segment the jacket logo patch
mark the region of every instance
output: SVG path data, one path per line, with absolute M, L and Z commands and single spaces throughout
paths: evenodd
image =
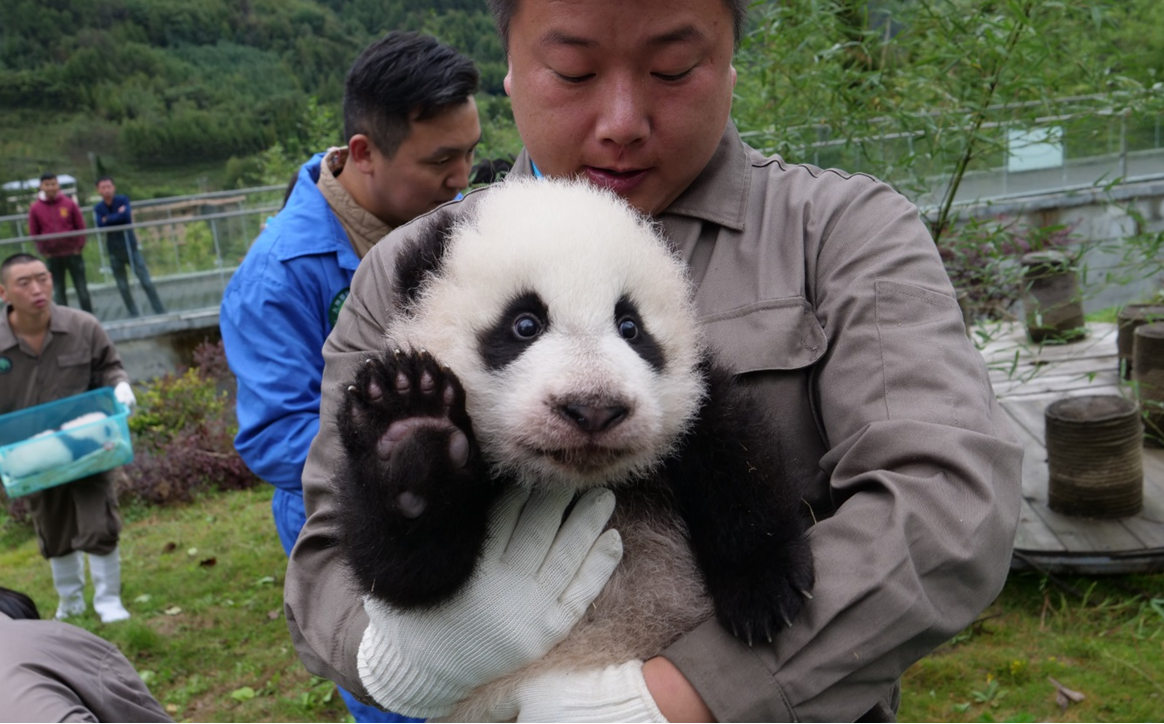
M 0 374 L 6 374 L 10 372 L 13 368 L 13 364 L 10 358 L 6 356 L 2 356 L 4 357 L 0 357 Z
M 346 287 L 337 294 L 330 303 L 328 313 L 330 326 L 334 327 L 341 309 L 348 296 L 350 291 L 350 287 Z
M 65 209 L 63 206 L 59 209 L 60 216 L 63 218 L 67 218 L 69 215 L 69 211 L 66 207 Z

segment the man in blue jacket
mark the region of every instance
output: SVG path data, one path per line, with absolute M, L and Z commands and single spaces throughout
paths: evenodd
M 314 155 L 300 170 L 284 206 L 260 234 L 228 284 L 220 310 L 220 326 L 228 361 L 238 383 L 236 449 L 253 472 L 276 487 L 272 505 L 276 528 L 284 550 L 289 554 L 305 521 L 301 476 L 310 445 L 318 430 L 323 362 L 321 347 L 334 324 L 360 259 L 391 229 L 456 197 L 468 184 L 474 149 L 482 135 L 474 98 L 480 77 L 472 61 L 427 36 L 394 31 L 368 47 L 348 71 L 343 102 L 345 146 Z M 340 690 L 357 721 L 411 721 L 403 718 L 360 718 L 377 714 Z
M 106 231 L 105 238 L 112 272 L 123 300 L 131 317 L 139 317 L 139 312 L 131 291 L 126 273 L 127 265 L 134 271 L 156 314 L 165 314 L 165 309 L 159 297 L 139 248 L 133 228 Z M 94 207 L 94 215 L 98 227 L 118 227 L 133 224 L 130 200 L 125 194 L 117 194 L 112 176 L 103 176 L 97 182 L 97 190 L 102 199 Z

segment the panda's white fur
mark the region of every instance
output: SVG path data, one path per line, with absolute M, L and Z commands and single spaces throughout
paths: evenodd
M 695 372 L 701 345 L 684 264 L 668 250 L 647 221 L 611 194 L 583 183 L 512 179 L 492 190 L 474 218 L 454 229 L 438 275 L 428 280 L 416 305 L 387 330 L 391 346 L 428 350 L 460 378 L 467 392 L 466 407 L 489 463 L 534 485 L 550 481 L 582 486 L 605 485 L 645 472 L 669 451 L 699 406 L 704 391 Z M 514 362 L 500 370 L 486 369 L 478 349 L 478 335 L 494 324 L 514 294 L 528 290 L 536 291 L 549 308 L 550 330 Z M 553 402 L 564 397 L 622 402 L 632 410 L 626 421 L 595 439 L 585 435 L 554 412 Z M 611 312 L 622 296 L 630 294 L 663 352 L 664 368 L 656 371 L 619 337 Z M 532 450 L 567 450 L 594 443 L 611 452 L 601 467 L 564 466 Z M 591 463 L 599 457 L 591 447 L 587 458 Z

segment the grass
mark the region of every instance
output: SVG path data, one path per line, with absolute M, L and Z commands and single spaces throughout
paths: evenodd
M 105 626 L 91 610 L 71 621 L 119 645 L 167 711 L 178 721 L 352 721 L 332 683 L 310 675 L 299 662 L 291 644 L 281 606 L 285 558 L 275 534 L 269 507 L 273 488 L 264 485 L 255 490 L 205 495 L 194 504 L 181 507 L 123 509 L 122 557 L 123 601 L 134 616 L 128 621 Z M 56 598 L 48 565 L 40 556 L 30 527 L 13 523 L 0 513 L 0 584 L 29 593 L 45 618 L 55 613 Z
M 901 721 L 997 722 L 1026 721 L 1157 721 L 1164 706 L 1164 574 L 1067 579 L 1060 588 L 1038 574 L 1012 574 L 1002 594 L 975 624 L 911 668 L 904 679 Z M 1084 696 L 1083 700 L 1059 699 L 1055 682 Z
M 134 617 L 126 622 L 103 626 L 91 611 L 74 621 L 117 644 L 140 671 L 153 692 L 175 719 L 189 721 L 351 721 L 332 684 L 306 673 L 292 649 L 282 613 L 281 598 L 285 560 L 269 517 L 270 487 L 210 495 L 183 507 L 126 509 L 122 543 L 124 600 Z M 1164 707 L 1164 574 L 1066 579 L 1063 588 L 1036 574 L 1013 574 L 997 601 L 973 625 L 906 672 L 899 718 L 903 721 L 1156 721 Z M 55 611 L 56 599 L 47 565 L 39 555 L 30 529 L 0 515 L 0 583 L 29 593 L 46 616 Z M 1085 698 L 1060 707 L 1052 679 Z

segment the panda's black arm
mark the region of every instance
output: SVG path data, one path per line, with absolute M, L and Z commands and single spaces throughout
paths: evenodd
M 679 453 L 668 461 L 666 472 L 679 509 L 687 525 L 691 544 L 722 625 L 746 642 L 770 639 L 796 616 L 810 592 L 814 578 L 811 551 L 805 534 L 807 527 L 798 484 L 784 476 L 777 434 L 757 401 L 735 383 L 731 374 L 710 364 L 704 366 L 710 393 Z
M 366 363 L 349 389 L 337 421 L 345 450 L 345 468 L 336 478 L 343 549 L 360 590 L 402 608 L 433 607 L 453 595 L 471 576 L 486 536 L 488 511 L 500 487 L 490 479 L 478 453 L 464 405 L 464 392 L 455 376 L 425 353 L 390 353 Z

